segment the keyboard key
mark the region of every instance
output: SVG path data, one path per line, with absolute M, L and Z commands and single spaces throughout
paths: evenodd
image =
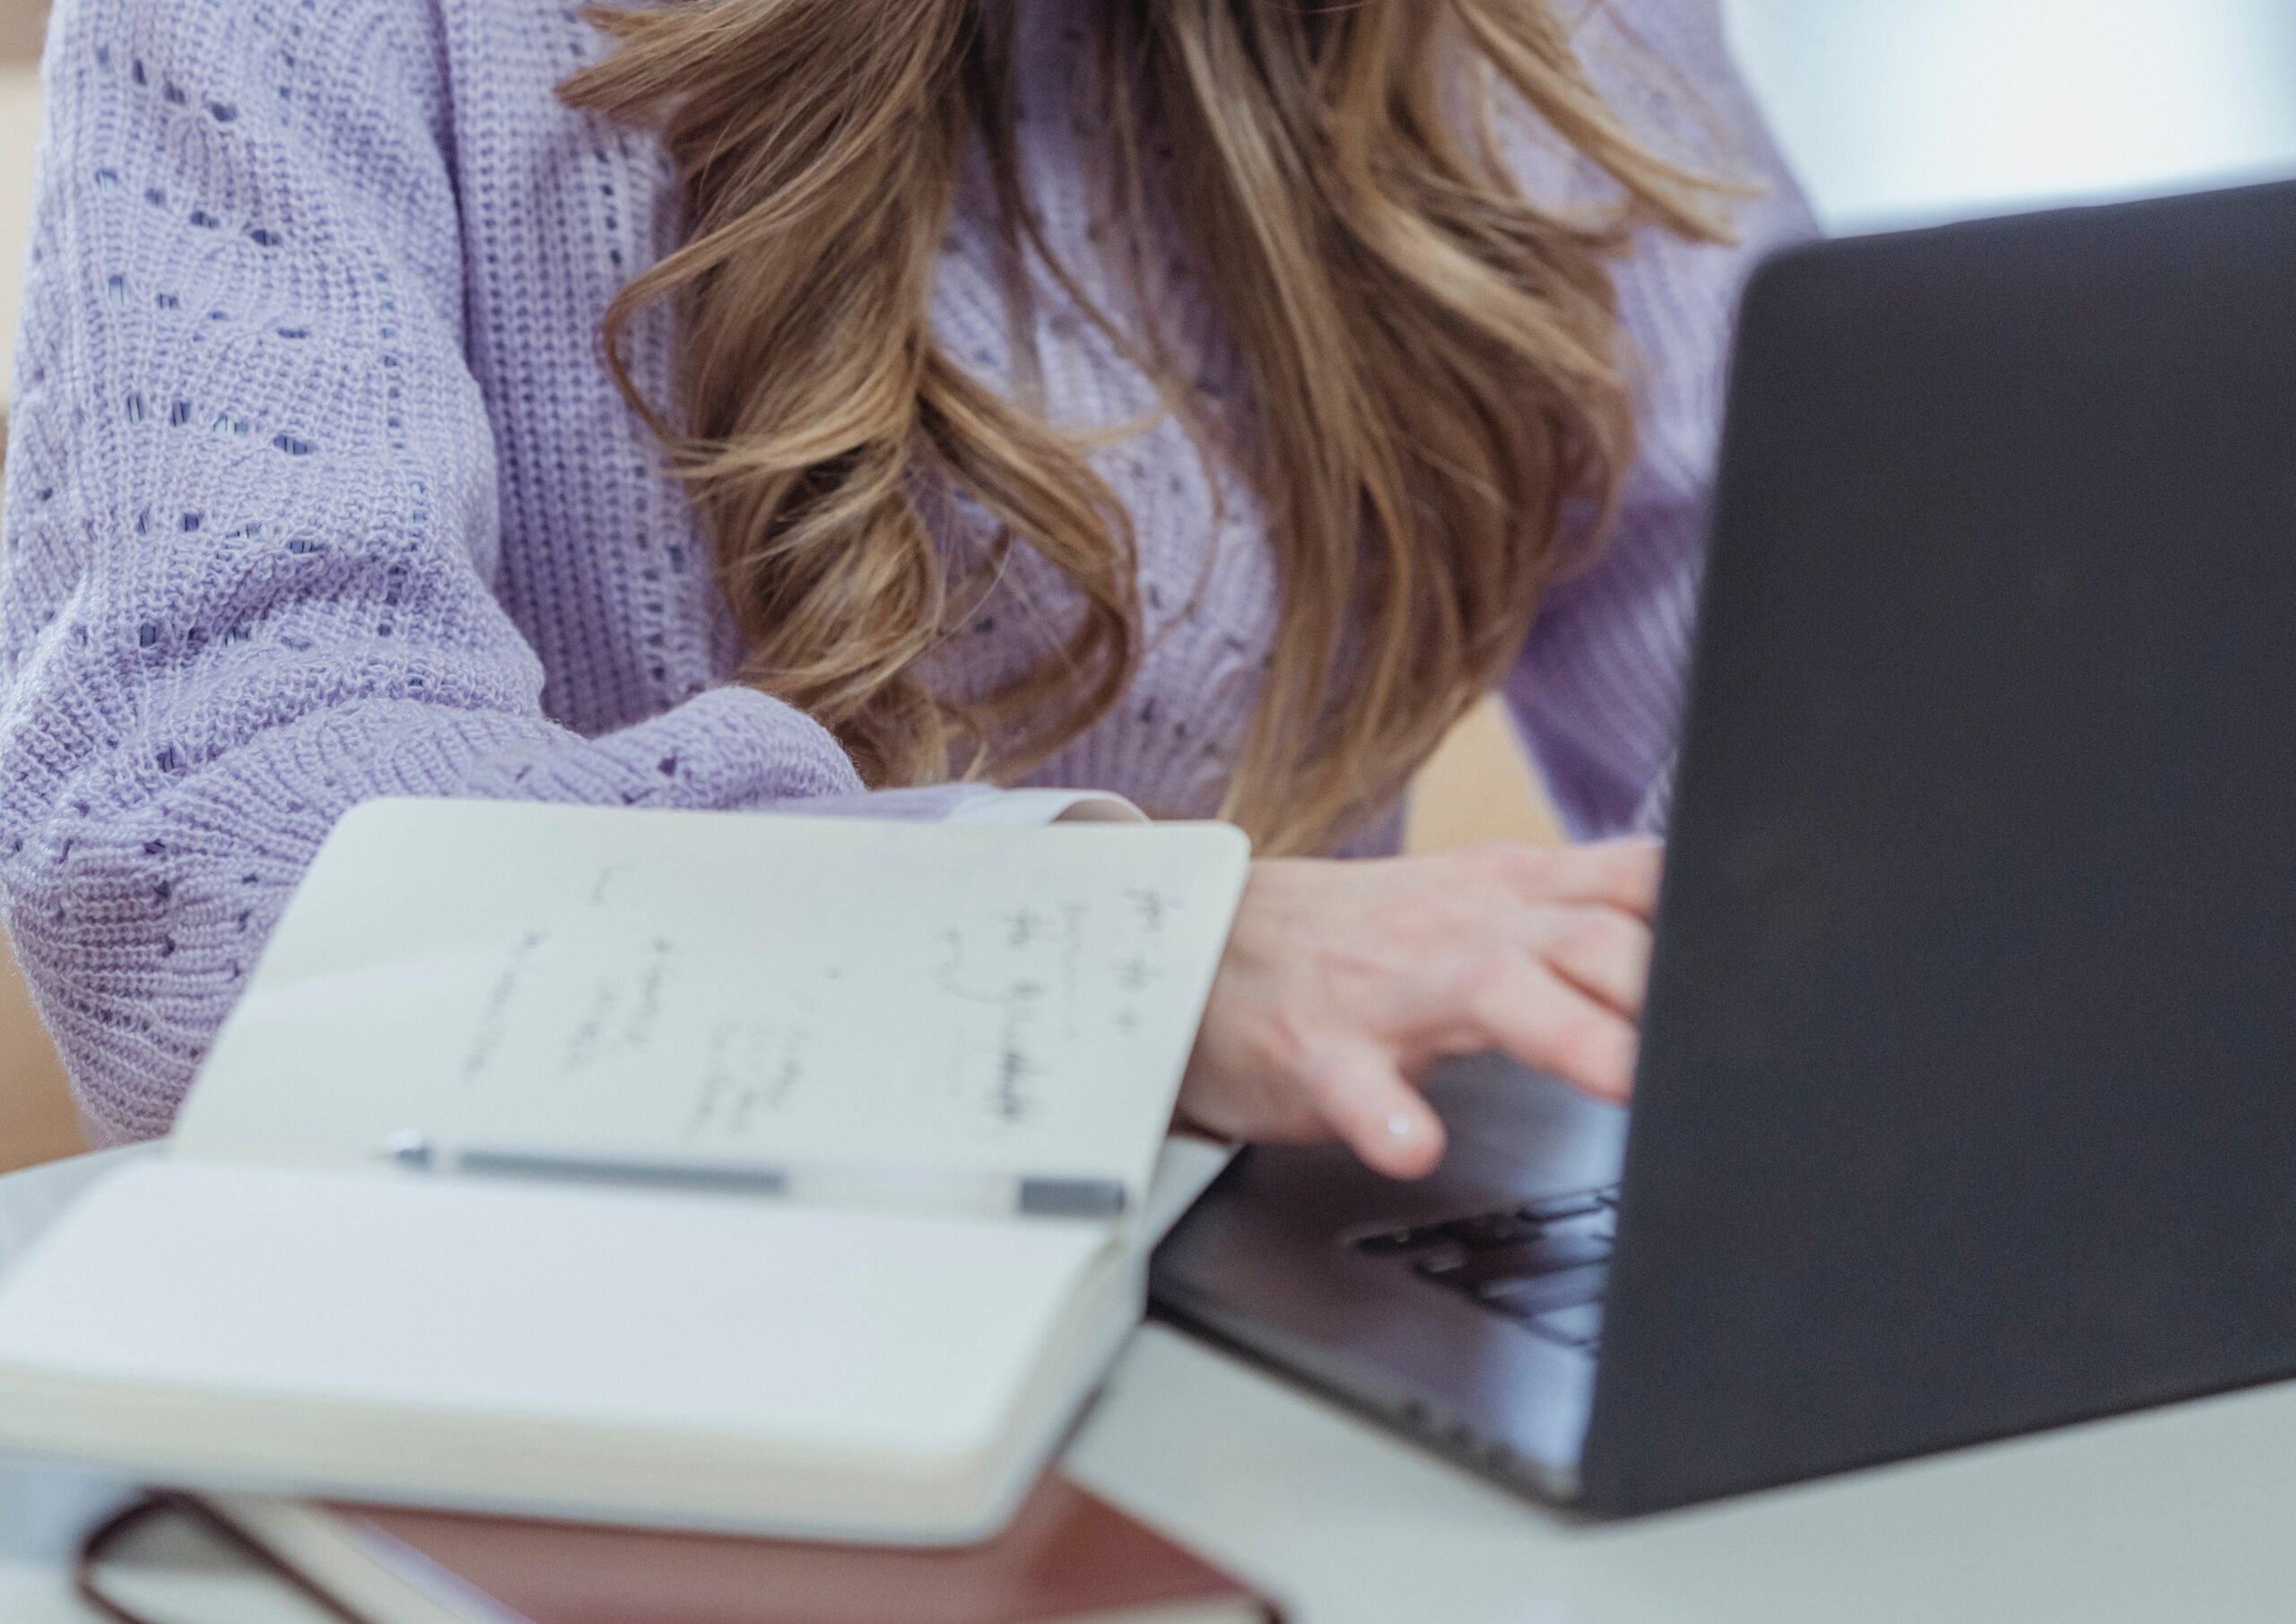
M 1481 1299 L 1516 1317 L 1528 1319 L 1598 1301 L 1607 1286 L 1607 1264 L 1596 1263 L 1530 1277 L 1485 1282 L 1476 1292 Z
M 1600 1338 L 1604 1306 L 1598 1301 L 1588 1301 L 1536 1315 L 1526 1322 L 1528 1329 L 1539 1335 L 1571 1347 L 1592 1347 Z
M 1565 1227 L 1568 1232 L 1598 1238 L 1606 1242 L 1614 1242 L 1617 1226 L 1617 1214 L 1615 1209 L 1606 1209 L 1583 1219 L 1571 1220 Z M 1552 1234 L 1558 1232 L 1551 1226 L 1544 1233 Z
M 1523 1274 L 1546 1273 L 1587 1264 L 1607 1261 L 1613 1248 L 1612 1238 L 1607 1233 L 1568 1231 L 1561 1232 L 1548 1231 L 1526 1250 L 1526 1265 L 1517 1272 Z
M 1533 1238 L 1539 1232 L 1537 1225 L 1512 1211 L 1501 1211 L 1458 1220 L 1445 1227 L 1448 1238 L 1471 1248 L 1485 1248 L 1509 1246 Z
M 1521 1216 L 1536 1223 L 1545 1224 L 1599 1212 L 1605 1208 L 1600 1192 L 1588 1192 L 1553 1198 L 1524 1205 L 1517 1210 Z
M 1591 1211 L 1565 1218 L 1551 1219 L 1537 1227 L 1537 1233 L 1546 1240 L 1552 1241 L 1564 1237 L 1596 1237 L 1608 1240 L 1615 1236 L 1616 1212 L 1610 1209 L 1597 1209 Z
M 1468 1283 L 1465 1277 L 1472 1255 L 1456 1245 L 1447 1244 L 1438 1250 L 1414 1259 L 1412 1264 L 1413 1271 L 1427 1279 L 1447 1285 L 1464 1285 Z
M 1577 1235 L 1546 1236 L 1509 1247 L 1479 1248 L 1452 1247 L 1418 1258 L 1413 1265 L 1423 1277 L 1461 1290 L 1474 1291 L 1488 1283 L 1524 1278 L 1607 1260 L 1612 1248 L 1609 1240 L 1599 1237 Z
M 1470 1289 L 1510 1280 L 1536 1280 L 1537 1275 L 1558 1275 L 1568 1268 L 1582 1268 L 1588 1264 L 1606 1264 L 1610 1259 L 1610 1243 L 1586 1236 L 1570 1236 L 1555 1244 L 1552 1240 L 1501 1256 L 1474 1254 L 1458 1276 L 1458 1283 Z
M 1608 1260 L 1612 1245 L 1605 1238 L 1583 1236 L 1548 1237 L 1531 1244 L 1508 1249 L 1465 1253 L 1457 1267 L 1443 1271 L 1440 1279 L 1466 1290 L 1479 1290 L 1488 1284 L 1526 1279 Z
M 1413 1226 L 1360 1238 L 1352 1243 L 1354 1249 L 1365 1255 L 1377 1256 L 1399 1255 L 1444 1244 L 1455 1224 L 1447 1221 Z

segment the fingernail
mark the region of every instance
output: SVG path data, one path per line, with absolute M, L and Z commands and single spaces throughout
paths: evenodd
M 1416 1122 L 1409 1113 L 1398 1110 L 1390 1115 L 1387 1121 L 1387 1130 L 1391 1137 L 1399 1140 L 1407 1139 L 1413 1136 L 1416 1130 Z

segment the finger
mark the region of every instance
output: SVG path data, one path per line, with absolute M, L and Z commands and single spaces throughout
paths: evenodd
M 1477 876 L 1498 881 L 1523 904 L 1609 907 L 1647 922 L 1655 914 L 1665 849 L 1658 841 L 1639 838 L 1549 847 L 1513 845 L 1484 847 L 1463 855 L 1465 861 L 1482 872 Z
M 1539 910 L 1531 915 L 1518 939 L 1565 980 L 1633 1021 L 1639 1020 L 1645 1003 L 1652 942 L 1648 924 L 1620 910 L 1605 908 L 1573 907 Z
M 1639 1044 L 1636 1024 L 1536 960 L 1504 960 L 1483 977 L 1467 1007 L 1474 1046 L 1497 1048 L 1535 1069 L 1546 1071 L 1596 1098 L 1622 1102 L 1630 1097 Z
M 1374 1170 L 1398 1179 L 1424 1177 L 1440 1162 L 1446 1142 L 1440 1118 L 1403 1075 L 1391 1052 L 1371 1043 L 1352 1042 L 1328 1046 L 1311 1054 L 1303 1064 L 1303 1082 L 1331 1130 Z

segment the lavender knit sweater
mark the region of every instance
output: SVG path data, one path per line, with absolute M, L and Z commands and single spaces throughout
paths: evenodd
M 675 241 L 677 212 L 652 144 L 561 109 L 551 89 L 601 44 L 561 0 L 63 0 L 44 66 L 49 102 L 8 454 L 0 591 L 0 899 L 20 957 L 100 1140 L 161 1133 L 307 861 L 347 806 L 387 793 L 728 809 L 809 806 L 937 816 L 978 789 L 867 796 L 831 735 L 790 707 L 725 683 L 737 648 L 690 515 L 597 364 L 594 334 L 614 289 Z M 1641 813 L 1672 749 L 1727 314 L 1751 253 L 1805 222 L 1728 65 L 1710 0 L 1614 0 L 1582 30 L 1582 48 L 1628 116 L 1664 144 L 1770 181 L 1734 250 L 1648 241 L 1619 274 L 1631 334 L 1646 366 L 1644 453 L 1605 560 L 1546 604 L 1507 693 L 1558 803 L 1578 832 L 1620 829 Z M 1277 597 L 1256 505 L 1163 422 L 1098 458 L 1137 525 L 1149 648 L 1127 700 L 1036 779 L 1113 790 L 1162 815 L 1213 809 L 1248 718 Z M 1088 251 L 1090 107 L 1072 104 L 1093 0 L 1028 0 L 1022 161 L 1051 241 L 1109 308 L 1124 307 Z M 1053 412 L 1078 426 L 1143 414 L 1152 392 L 1045 277 L 1034 342 Z M 949 239 L 935 317 L 954 355 L 994 378 L 1013 365 L 978 185 Z M 982 685 L 1034 656 L 1060 588 L 1023 562 L 942 656 L 942 681 Z M 1240 371 L 1209 307 L 1187 300 L 1162 317 L 1211 392 L 1240 398 Z M 1592 178 L 1526 121 L 1516 140 L 1526 184 L 1552 197 L 1589 195 Z M 668 374 L 667 328 L 657 320 L 636 346 L 639 377 L 659 397 Z

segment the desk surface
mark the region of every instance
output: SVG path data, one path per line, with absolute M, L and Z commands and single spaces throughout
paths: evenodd
M 1068 1457 L 1081 1481 L 1284 1596 L 1298 1624 L 1963 1624 L 1979 1621 L 2286 1623 L 2296 1604 L 2296 1383 L 1630 1524 L 1593 1526 L 1524 1505 L 1174 1333 L 1152 1326 L 1136 1339 Z M 106 1492 L 74 1479 L 0 1472 L 0 1617 L 13 1624 L 92 1624 L 69 1595 L 61 1558 Z M 306 1624 L 318 1615 L 187 1550 L 153 1550 L 131 1574 L 136 1597 L 188 1624 Z

